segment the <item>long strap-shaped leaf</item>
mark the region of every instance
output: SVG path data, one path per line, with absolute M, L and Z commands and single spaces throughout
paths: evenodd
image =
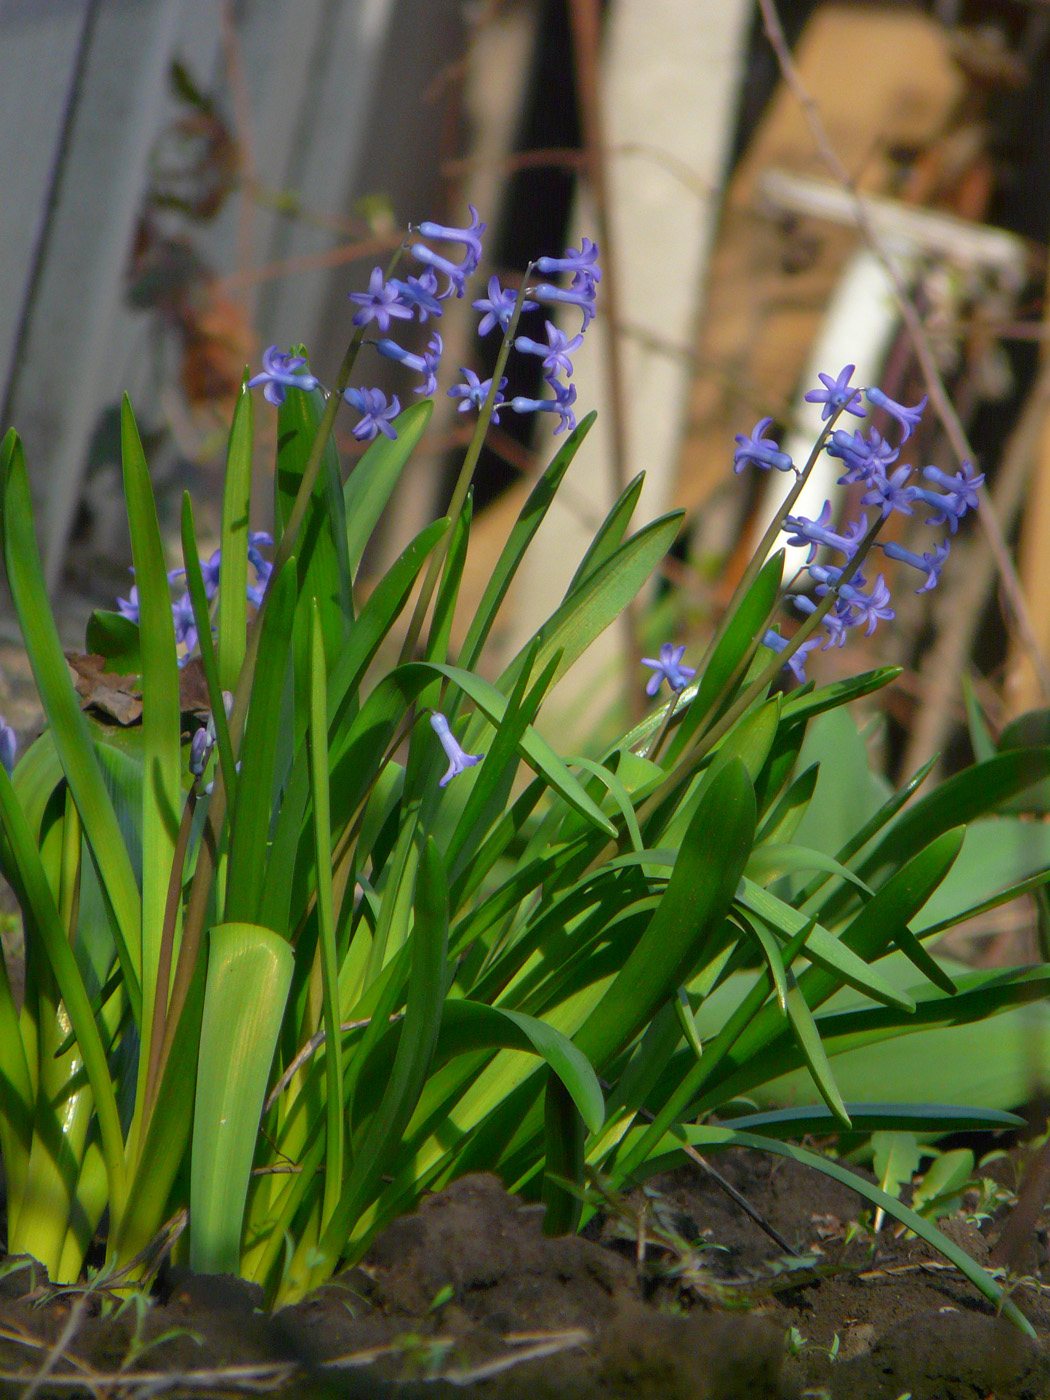
M 322 1236 L 321 1247 L 329 1272 L 338 1260 L 356 1216 L 375 1183 L 396 1156 L 405 1129 L 415 1109 L 436 1046 L 444 999 L 444 981 L 448 942 L 447 888 L 440 853 L 432 838 L 427 838 L 420 855 L 416 886 L 412 965 L 404 1018 L 394 1062 L 379 1109 L 371 1123 L 366 1141 L 359 1147 L 351 1174 L 336 1208 Z
M 78 1043 L 94 1099 L 105 1160 L 111 1212 L 118 1220 L 125 1203 L 126 1185 L 123 1137 L 106 1055 L 84 983 L 57 908 L 36 845 L 7 773 L 0 767 L 0 817 L 12 857 L 12 872 L 16 872 L 21 887 L 18 891 L 31 926 L 40 939 L 66 1008 Z
M 121 435 L 124 485 L 139 601 L 143 700 L 142 731 L 142 916 L 141 967 L 143 1012 L 139 1083 L 143 1087 L 149 1061 L 154 996 L 167 997 L 167 987 L 157 989 L 157 970 L 175 847 L 183 805 L 180 765 L 180 699 L 171 598 L 151 481 L 133 413 L 126 394 L 121 407 Z
M 250 390 L 242 384 L 229 437 L 223 497 L 220 574 L 218 663 L 221 689 L 233 693 L 245 654 L 247 617 L 247 559 L 250 493 L 251 489 L 253 433 L 253 402 Z
M 140 975 L 141 901 L 129 857 L 111 801 L 94 754 L 87 723 L 71 683 L 54 620 L 47 603 L 47 593 L 33 525 L 29 485 L 21 445 L 15 433 L 9 432 L 0 448 L 0 473 L 3 479 L 3 540 L 7 575 L 30 663 L 65 775 L 72 792 L 114 916 L 118 951 L 134 1020 L 141 1025 L 142 1005 Z
M 753 842 L 756 819 L 754 792 L 743 763 L 734 758 L 714 778 L 683 839 L 675 867 L 657 911 L 598 1006 L 573 1039 L 599 1072 L 612 1056 L 629 1043 L 685 980 L 697 961 L 703 941 L 723 923 Z

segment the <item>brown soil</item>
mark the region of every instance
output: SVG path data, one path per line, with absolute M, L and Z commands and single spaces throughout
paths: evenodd
M 509 1196 L 490 1176 L 465 1177 L 383 1232 L 362 1264 L 298 1305 L 267 1315 L 256 1289 L 229 1279 L 199 1278 L 173 1268 L 150 1304 L 104 1305 L 100 1295 L 47 1289 L 36 1267 L 9 1259 L 0 1270 L 0 1388 L 11 1396 L 211 1396 L 275 1391 L 286 1397 L 476 1394 L 496 1400 L 715 1400 L 821 1396 L 837 1400 L 1036 1400 L 1050 1396 L 1050 1298 L 1037 1284 L 1050 1279 L 1042 1215 L 1030 1235 L 1028 1267 L 1036 1280 L 1013 1295 L 1040 1333 L 1036 1343 L 999 1318 L 972 1286 L 921 1243 L 897 1238 L 889 1222 L 873 1245 L 869 1234 L 845 1240 L 858 1207 L 852 1192 L 790 1162 L 730 1152 L 716 1166 L 787 1243 L 817 1262 L 793 1261 L 698 1168 L 660 1178 L 587 1226 L 585 1237 L 545 1238 L 539 1209 Z M 980 1261 L 1002 1222 L 988 1221 L 985 1235 L 958 1216 L 945 1226 Z

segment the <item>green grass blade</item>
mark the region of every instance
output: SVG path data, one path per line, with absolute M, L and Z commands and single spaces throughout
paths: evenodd
M 683 699 L 693 693 L 688 706 L 668 747 L 665 762 L 669 768 L 678 760 L 726 689 L 735 672 L 742 667 L 763 624 L 767 619 L 779 592 L 783 571 L 784 553 L 781 549 L 768 560 L 744 598 L 695 686 L 686 690 Z
M 681 525 L 682 513 L 677 511 L 661 517 L 642 528 L 620 547 L 566 599 L 509 664 L 497 683 L 504 693 L 510 689 L 531 651 L 533 641 L 538 637 L 541 643 L 533 661 L 534 672 L 544 669 L 553 655 L 562 652 L 555 678 L 559 679 L 634 598 L 672 545 Z
M 901 668 L 891 666 L 877 669 L 811 690 L 801 690 L 787 697 L 785 701 L 783 715 L 785 722 L 798 723 L 809 720 L 820 714 L 872 693 L 892 683 L 901 673 Z
M 806 941 L 806 955 L 818 968 L 807 970 L 806 977 L 818 969 L 824 981 L 819 985 L 836 987 L 845 983 L 878 1001 L 905 1009 L 911 1009 L 911 1000 L 889 983 L 842 939 L 837 938 L 820 925 L 815 924 Z M 744 878 L 736 895 L 737 900 L 743 908 L 757 915 L 785 938 L 792 938 L 801 932 L 811 921 L 768 891 Z M 891 931 L 887 928 L 886 939 L 891 938 Z
M 207 981 L 196 1086 L 190 1186 L 190 1265 L 197 1272 L 239 1274 L 241 1231 L 250 1173 L 257 1144 L 262 1108 L 294 966 L 291 946 L 270 931 L 253 925 L 226 923 L 211 929 Z
M 820 1094 L 839 1126 L 848 1130 L 851 1126 L 850 1119 L 837 1087 L 817 1028 L 801 994 L 791 967 L 785 966 L 775 939 L 758 919 L 750 925 L 759 942 L 770 969 L 782 1012 L 790 1024 L 797 1045 L 808 1067 L 811 1076 Z
M 343 488 L 348 567 L 355 578 L 375 527 L 404 469 L 429 422 L 433 407 L 432 400 L 425 400 L 411 406 L 398 416 L 396 423 L 397 438 L 393 441 L 380 434 L 371 444 L 353 469 Z
M 325 1179 L 321 1230 L 325 1229 L 341 1196 L 344 1171 L 344 1142 L 342 1057 L 339 1051 L 340 1013 L 332 887 L 332 863 L 327 728 L 328 711 L 324 651 L 319 608 L 315 604 L 312 619 L 311 674 L 311 720 L 309 740 L 316 871 L 318 930 L 322 979 L 323 1020 L 326 1036 L 325 1070 L 326 1080 L 326 1134 Z
M 236 791 L 236 771 L 228 720 L 223 699 L 218 656 L 216 651 L 202 569 L 197 551 L 192 505 L 188 491 L 183 496 L 181 520 L 181 537 L 187 589 L 190 595 L 198 637 L 198 644 L 209 696 L 225 789 L 228 796 Z
M 1024 1125 L 1025 1120 L 1017 1114 L 997 1110 L 933 1103 L 871 1103 L 850 1101 L 845 1106 L 855 1133 L 867 1133 L 883 1130 L 942 1135 L 959 1132 L 973 1132 L 1015 1129 Z M 812 1135 L 824 1136 L 838 1131 L 838 1119 L 826 1105 L 801 1105 L 732 1117 L 728 1125 L 739 1131 L 774 1133 L 778 1136 L 801 1138 Z
M 141 1026 L 142 1004 L 140 973 L 141 901 L 131 862 L 92 747 L 88 725 L 69 678 L 68 669 L 50 609 L 32 519 L 29 484 L 20 443 L 15 435 L 9 433 L 0 452 L 0 472 L 3 478 L 3 544 L 8 581 L 37 688 L 62 765 L 96 861 L 115 921 L 118 951 L 135 1022 Z
M 236 405 L 228 443 L 223 492 L 218 631 L 218 654 L 220 689 L 231 693 L 235 691 L 245 653 L 247 621 L 247 558 L 252 467 L 254 412 L 251 390 L 242 384 Z
M 592 540 L 566 591 L 565 599 L 569 598 L 615 551 L 621 544 L 637 505 L 645 479 L 645 473 L 639 473 L 626 487 L 614 504 Z
M 910 807 L 895 821 L 875 848 L 863 861 L 859 873 L 868 880 L 890 865 L 897 863 L 952 828 L 961 826 L 994 810 L 998 805 L 1050 773 L 1050 748 L 1006 752 L 948 778 L 933 791 Z
M 275 768 L 280 728 L 273 719 L 279 713 L 290 651 L 295 604 L 296 568 L 293 555 L 271 581 L 245 730 L 240 749 L 242 767 L 237 779 L 231 825 L 225 916 L 229 922 L 258 923 L 268 865 L 268 842 L 275 783 Z
M 599 1071 L 638 1034 L 657 1011 L 688 978 L 706 941 L 720 927 L 727 913 L 753 840 L 756 819 L 753 788 L 742 763 L 734 759 L 714 778 L 683 838 L 676 865 L 655 914 L 596 1008 L 573 1039 Z
M 475 668 L 502 603 L 524 556 L 553 501 L 562 480 L 580 445 L 595 421 L 596 415 L 592 413 L 587 415 L 567 437 L 547 469 L 532 490 L 517 520 L 492 572 L 460 652 L 459 663 L 464 669 L 471 670 Z
M 27 919 L 27 934 L 38 936 L 69 1016 L 92 1091 L 106 1165 L 111 1211 L 117 1220 L 124 1208 L 126 1185 L 123 1136 L 106 1053 L 76 959 L 57 908 L 39 851 L 6 771 L 0 768 L 0 821 L 10 852 L 11 870 L 19 882 L 15 887 Z
M 354 1163 L 342 1197 L 322 1237 L 321 1250 L 332 1268 L 350 1235 L 356 1216 L 380 1178 L 396 1158 L 406 1128 L 415 1108 L 434 1054 L 442 1018 L 448 939 L 447 887 L 440 853 L 432 838 L 427 837 L 419 857 L 415 891 L 415 918 L 412 936 L 412 962 L 404 1019 L 400 1027 L 395 1056 L 377 1111 L 369 1123 L 363 1141 L 355 1145 Z
M 597 828 L 610 835 L 616 835 L 616 829 L 551 747 L 530 725 L 521 737 L 520 755 L 572 808 Z M 416 673 L 422 671 L 436 672 L 458 685 L 474 703 L 491 725 L 498 726 L 504 722 L 508 704 L 506 697 L 485 680 L 461 668 L 428 662 L 411 663 L 399 668 L 398 674 L 415 685 L 420 678 Z M 546 667 L 532 667 L 532 677 L 548 669 L 553 660 L 555 677 L 561 673 L 560 662 L 548 655 Z
M 130 402 L 125 394 L 121 409 L 121 434 L 124 486 L 139 602 L 143 701 L 142 728 L 142 888 L 141 921 L 142 1048 L 140 1056 L 140 1089 L 145 1082 L 153 1024 L 153 1005 L 156 995 L 167 997 L 167 988 L 157 988 L 158 965 L 173 859 L 182 810 L 179 682 L 171 596 L 153 492 L 146 461 Z

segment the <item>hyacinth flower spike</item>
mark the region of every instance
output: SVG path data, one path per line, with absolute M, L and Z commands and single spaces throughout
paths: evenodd
M 924 581 L 915 592 L 919 593 L 931 590 L 937 585 L 942 570 L 950 552 L 950 542 L 946 539 L 932 551 L 919 555 L 898 544 L 891 542 L 880 546 L 887 557 L 907 564 L 923 572 L 926 576 Z
M 452 734 L 449 724 L 445 716 L 439 712 L 433 712 L 430 717 L 431 727 L 437 735 L 444 751 L 449 760 L 449 768 L 439 782 L 439 786 L 444 787 L 456 776 L 482 761 L 483 755 L 466 753 Z
M 543 357 L 543 368 L 546 376 L 552 380 L 563 371 L 567 378 L 571 378 L 573 367 L 569 355 L 582 345 L 583 333 L 579 333 L 571 338 L 548 320 L 545 324 L 548 340 L 546 345 L 524 336 L 517 336 L 514 343 L 517 351 Z
M 349 299 L 361 307 L 352 318 L 354 326 L 363 327 L 374 321 L 381 331 L 386 332 L 390 329 L 390 319 L 411 320 L 413 315 L 412 307 L 404 304 L 400 295 L 400 287 L 394 282 L 386 282 L 382 267 L 376 266 L 371 273 L 367 292 L 350 293 Z
M 343 399 L 361 415 L 360 421 L 350 430 L 357 441 L 372 441 L 380 432 L 392 441 L 397 437 L 392 421 L 400 411 L 399 399 L 395 395 L 388 404 L 385 394 L 379 389 L 351 389 L 344 390 Z
M 410 275 L 405 279 L 390 278 L 388 285 L 395 289 L 400 304 L 417 313 L 420 323 L 425 323 L 429 316 L 440 317 L 444 311 L 437 296 L 438 284 L 436 275 L 429 267 L 418 277 Z
M 312 374 L 300 372 L 306 364 L 305 358 L 282 353 L 277 345 L 271 345 L 262 355 L 262 371 L 248 381 L 248 388 L 264 385 L 264 397 L 274 405 L 284 404 L 287 386 L 309 391 L 319 387 L 319 382 Z
M 137 586 L 132 586 L 128 598 L 117 597 L 116 602 L 119 613 L 137 626 L 140 622 L 139 603 Z
M 665 679 L 673 692 L 680 692 L 696 674 L 695 668 L 681 665 L 685 649 L 684 645 L 675 646 L 669 642 L 661 645 L 658 659 L 642 658 L 642 664 L 653 669 L 654 673 L 648 680 L 645 688 L 647 695 L 654 698 Z
M 548 283 L 542 283 L 532 288 L 532 292 L 539 302 L 546 304 L 560 304 L 577 306 L 583 314 L 583 330 L 585 330 L 595 315 L 596 294 L 594 280 L 585 274 L 578 274 L 569 288 L 564 289 Z
M 806 402 L 823 404 L 821 419 L 825 422 L 837 413 L 845 411 L 859 417 L 867 416 L 865 410 L 860 406 L 862 390 L 850 386 L 849 382 L 856 367 L 851 364 L 844 367 L 836 378 L 819 372 L 818 377 L 825 388 L 808 391 L 804 396 Z
M 779 449 L 779 445 L 773 440 L 765 437 L 766 431 L 774 420 L 768 416 L 760 419 L 749 437 L 739 433 L 735 437 L 737 447 L 734 453 L 734 472 L 739 473 L 747 465 L 753 465 L 765 470 L 771 468 L 781 471 L 791 471 L 794 465 L 790 456 Z
M 467 412 L 472 406 L 480 412 L 486 401 L 492 382 L 491 378 L 482 381 L 470 368 L 460 368 L 466 382 L 454 386 L 448 390 L 448 397 L 462 399 L 457 408 L 459 412 Z M 491 419 L 494 424 L 499 424 L 498 408 L 504 403 L 503 391 L 508 382 L 504 376 L 500 382 Z
M 800 547 L 810 546 L 806 562 L 812 563 L 818 549 L 821 545 L 839 550 L 850 559 L 856 551 L 857 545 L 867 531 L 867 515 L 848 525 L 845 534 L 840 534 L 830 528 L 832 515 L 831 501 L 826 499 L 817 520 L 801 516 L 786 516 L 781 528 L 790 534 L 788 542 L 791 546 Z
M 457 297 L 464 296 L 466 279 L 476 271 L 481 258 L 481 237 L 487 226 L 479 220 L 478 211 L 472 206 L 468 206 L 471 216 L 471 224 L 465 228 L 446 227 L 427 220 L 419 226 L 419 232 L 425 236 L 439 240 L 463 244 L 467 250 L 461 263 L 455 263 L 421 244 L 414 244 L 410 250 L 413 257 L 437 273 L 442 273 L 449 279 L 449 285 L 438 299 L 448 298 L 454 290 Z
M 866 436 L 858 431 L 851 434 L 841 429 L 834 430 L 826 448 L 827 455 L 842 460 L 848 470 L 838 479 L 838 484 L 843 485 L 861 481 L 869 485 L 879 476 L 883 475 L 899 456 L 899 450 L 892 447 L 873 427 Z
M 576 400 L 576 386 L 571 384 L 567 385 L 555 381 L 547 380 L 555 394 L 555 398 L 548 400 L 531 399 L 519 396 L 510 401 L 510 407 L 519 414 L 538 412 L 558 413 L 559 417 L 559 424 L 554 430 L 555 434 L 567 429 L 570 431 L 576 427 L 576 420 L 571 408 Z
M 474 300 L 471 307 L 485 313 L 478 325 L 478 334 L 483 337 L 499 326 L 505 331 L 509 325 L 517 302 L 517 292 L 510 288 L 502 288 L 497 276 L 492 276 L 488 283 L 488 296 Z M 538 303 L 525 299 L 522 308 L 523 312 L 537 309 Z
M 913 468 L 903 464 L 888 475 L 882 472 L 874 472 L 869 481 L 870 488 L 862 498 L 862 503 L 879 507 L 883 520 L 893 511 L 908 515 L 912 514 L 911 504 L 914 488 L 909 488 L 906 484 Z
M 902 429 L 901 443 L 905 442 L 919 424 L 929 396 L 924 396 L 918 404 L 910 408 L 891 399 L 876 386 L 864 389 L 864 394 L 871 406 L 884 411 L 896 419 Z
M 534 265 L 538 271 L 547 276 L 563 272 L 571 272 L 575 275 L 582 274 L 590 277 L 594 283 L 600 282 L 601 272 L 597 261 L 599 253 L 597 244 L 583 236 L 579 252 L 572 248 L 567 249 L 563 258 L 545 256 L 537 259 Z
M 796 680 L 801 684 L 805 681 L 804 667 L 806 654 L 820 645 L 820 637 L 813 636 L 804 641 L 790 658 L 785 662 L 785 666 L 791 670 Z M 778 654 L 784 652 L 789 645 L 789 640 L 770 628 L 763 636 L 762 645 Z
M 840 588 L 840 598 L 849 604 L 851 614 L 849 620 L 852 625 L 865 625 L 865 635 L 871 636 L 880 620 L 891 620 L 896 616 L 891 604 L 890 593 L 883 576 L 879 574 L 869 595 L 850 585 L 845 585 Z
M 424 376 L 424 383 L 413 391 L 431 397 L 436 391 L 438 370 L 443 349 L 442 337 L 436 331 L 429 340 L 427 350 L 423 356 L 412 354 L 390 339 L 381 339 L 375 343 L 376 351 L 385 357 L 396 361 Z
M 835 608 L 824 615 L 823 623 L 827 637 L 820 650 L 827 650 L 833 647 L 840 647 L 844 645 L 850 626 L 849 613 L 841 613 Z M 810 597 L 803 595 L 793 595 L 792 600 L 803 614 L 811 615 L 817 611 L 817 606 Z

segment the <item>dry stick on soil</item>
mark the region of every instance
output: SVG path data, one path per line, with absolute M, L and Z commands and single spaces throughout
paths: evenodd
M 799 1253 L 770 1223 L 765 1220 L 743 1195 L 698 1152 L 691 1145 L 683 1143 L 680 1149 L 733 1200 L 762 1231 L 790 1256 L 796 1258 L 801 1257 Z M 654 1120 L 654 1115 L 643 1107 L 638 1107 L 637 1114 L 651 1124 Z M 612 1085 L 604 1080 L 600 1083 L 607 1094 L 612 1091 Z
M 914 348 L 935 411 L 959 460 L 972 460 L 976 457 L 945 387 L 936 360 L 919 315 L 899 271 L 876 232 L 862 197 L 858 194 L 855 183 L 831 143 L 816 102 L 805 87 L 795 65 L 781 25 L 774 0 L 759 0 L 765 30 L 783 77 L 799 103 L 819 154 L 837 181 L 853 196 L 856 224 L 866 243 L 882 264 L 891 282 L 898 309 Z M 1018 637 L 1038 677 L 1044 697 L 1050 700 L 1050 670 L 1040 652 L 1021 585 L 998 521 L 986 499 L 980 499 L 979 520 L 1000 575 L 1003 591 Z
M 54 1345 L 50 1350 L 41 1367 L 21 1396 L 19 1400 L 33 1400 L 45 1382 L 49 1380 L 54 1369 L 61 1359 L 75 1365 L 81 1364 L 67 1353 L 67 1348 L 72 1344 L 85 1318 L 91 1289 L 88 1289 L 75 1301 L 64 1326 Z M 85 1385 L 84 1380 L 80 1378 L 80 1385 Z

